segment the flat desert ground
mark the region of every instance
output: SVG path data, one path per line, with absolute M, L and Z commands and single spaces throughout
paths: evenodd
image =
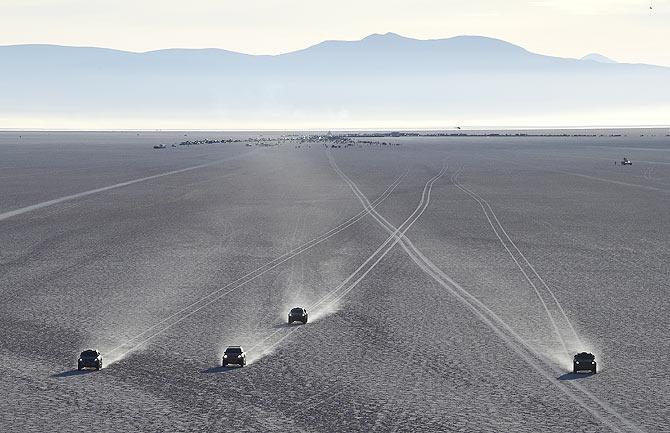
M 242 142 L 151 149 L 157 143 L 179 143 L 185 133 L 0 132 L 0 431 L 373 431 L 658 432 L 670 429 L 670 138 L 667 130 L 629 131 L 623 136 L 569 137 L 407 137 L 379 139 L 399 146 L 361 145 L 326 150 L 322 144 L 247 146 Z M 77 372 L 78 353 L 90 347 L 102 351 L 105 367 L 99 372 Z M 221 368 L 221 355 L 227 345 L 243 345 L 250 361 L 245 368 Z M 581 350 L 595 353 L 599 371 L 595 374 L 572 374 L 572 356 Z M 311 317 L 306 325 L 286 325 L 287 311 L 294 306 L 306 306 Z M 231 137 L 224 133 L 188 133 L 188 139 Z M 624 156 L 634 161 L 632 166 L 613 165 Z

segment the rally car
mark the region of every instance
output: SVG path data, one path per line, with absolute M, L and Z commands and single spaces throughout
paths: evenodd
M 96 370 L 100 370 L 103 366 L 103 360 L 102 356 L 98 350 L 89 349 L 83 351 L 80 355 L 78 361 L 78 370 L 82 370 L 86 368 L 93 368 Z
M 241 346 L 230 346 L 225 349 L 222 359 L 222 366 L 225 367 L 231 364 L 236 364 L 242 367 L 246 365 L 246 354 Z
M 308 320 L 308 314 L 306 309 L 301 307 L 297 307 L 290 310 L 288 314 L 288 324 L 292 324 L 295 320 L 306 324 Z
M 597 365 L 593 354 L 585 352 L 580 352 L 574 356 L 573 363 L 573 373 L 577 373 L 580 371 L 589 371 L 593 374 L 596 374 L 596 369 Z

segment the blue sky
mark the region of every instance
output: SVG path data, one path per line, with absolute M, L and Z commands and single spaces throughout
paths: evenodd
M 394 32 L 422 39 L 448 37 L 463 34 L 475 34 L 501 38 L 539 53 L 567 57 L 580 57 L 591 52 L 598 52 L 619 61 L 648 63 L 670 66 L 670 50 L 666 47 L 670 37 L 670 0 L 504 0 L 409 0 L 256 0 L 234 1 L 200 0 L 179 1 L 163 0 L 2 0 L 0 7 L 0 44 L 43 43 L 108 47 L 133 51 L 143 51 L 172 47 L 217 47 L 248 53 L 274 54 L 295 50 L 329 39 L 355 40 L 372 33 Z

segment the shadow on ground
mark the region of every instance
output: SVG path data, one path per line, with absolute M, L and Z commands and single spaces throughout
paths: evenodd
M 211 367 L 200 372 L 208 374 L 217 373 L 225 373 L 233 371 L 242 368 L 240 367 L 236 365 L 237 366 L 225 366 L 227 367 L 219 366 Z
M 96 372 L 96 370 L 78 370 L 74 369 L 51 375 L 50 377 L 55 378 L 61 378 L 84 375 L 91 373 Z
M 590 372 L 589 372 L 587 373 L 566 373 L 557 378 L 559 379 L 557 380 L 563 380 L 561 381 L 569 380 L 573 380 L 584 379 L 589 378 L 595 374 Z

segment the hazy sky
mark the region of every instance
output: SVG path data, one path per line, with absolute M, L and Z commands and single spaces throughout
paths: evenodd
M 670 0 L 539 0 L 533 1 L 509 0 L 214 0 L 0 0 L 0 45 L 31 43 L 96 46 L 138 51 L 172 47 L 217 47 L 248 53 L 274 54 L 302 48 L 327 39 L 359 39 L 371 33 L 394 32 L 421 39 L 449 37 L 461 34 L 473 34 L 497 37 L 520 45 L 534 52 L 567 57 L 580 57 L 591 52 L 598 52 L 619 61 L 652 63 L 670 66 Z

